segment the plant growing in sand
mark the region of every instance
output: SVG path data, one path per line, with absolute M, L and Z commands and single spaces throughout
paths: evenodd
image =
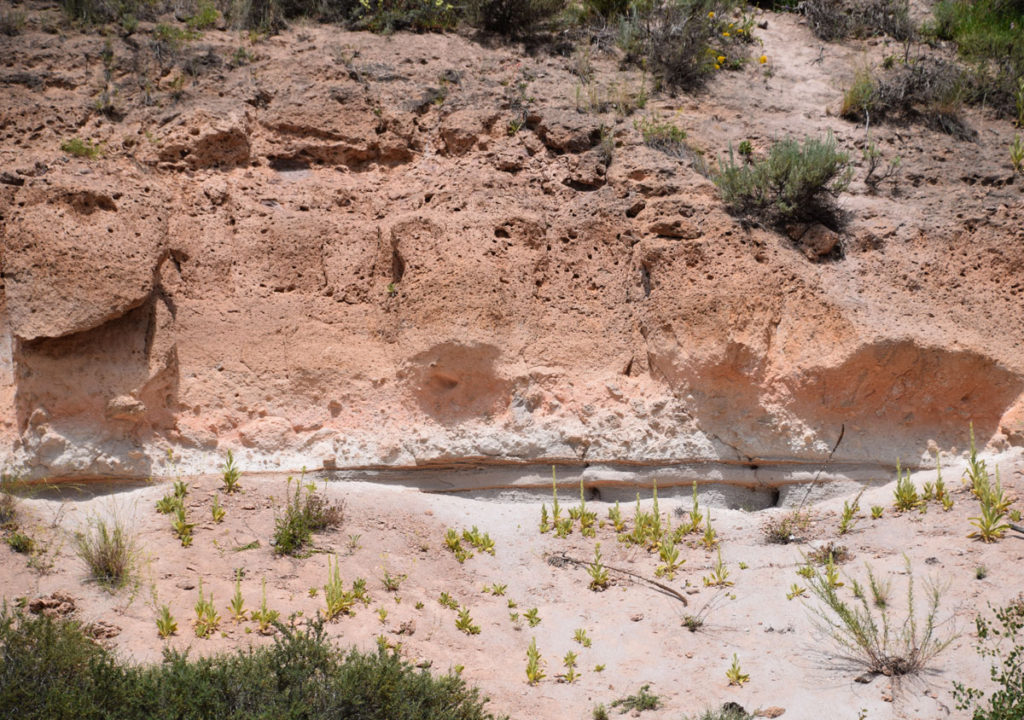
M 536 627 L 541 621 L 538 608 L 532 608 L 525 611 L 523 615 L 530 627 Z
M 600 549 L 600 543 L 595 544 L 594 561 L 586 567 L 591 579 L 589 586 L 590 590 L 599 591 L 606 589 L 609 583 L 609 574 L 607 569 L 603 564 Z
M 860 506 L 859 501 L 863 493 L 863 489 L 856 497 L 852 504 L 848 501 L 844 501 L 844 507 L 841 516 L 839 528 L 839 534 L 843 535 L 851 531 L 856 523 L 855 515 L 860 512 Z
M 645 683 L 636 694 L 623 697 L 616 700 L 611 703 L 611 708 L 621 708 L 620 713 L 624 714 L 630 711 L 641 712 L 648 710 L 655 710 L 661 705 L 659 696 L 649 693 L 650 685 Z
M 241 491 L 240 482 L 241 472 L 234 460 L 232 450 L 227 450 L 227 457 L 223 466 L 222 471 L 223 488 L 226 493 L 230 494 Z
M 762 528 L 766 542 L 773 544 L 788 544 L 799 540 L 804 532 L 805 534 L 810 526 L 811 518 L 809 512 L 798 509 L 769 519 Z
M 566 669 L 566 671 L 562 677 L 567 684 L 573 684 L 578 678 L 580 674 L 576 671 L 577 663 L 577 654 L 573 651 L 569 650 L 565 655 L 563 659 L 563 665 Z
M 328 579 L 323 588 L 326 604 L 326 619 L 331 620 L 343 614 L 349 614 L 356 600 L 354 594 L 345 591 L 336 556 L 332 565 L 330 557 L 328 561 Z
M 211 508 L 211 513 L 213 521 L 216 523 L 222 522 L 226 514 L 226 512 L 220 504 L 219 498 L 219 494 L 216 494 Z
M 306 484 L 301 480 L 295 483 L 295 492 L 291 492 L 292 477 L 288 477 L 287 483 L 285 508 L 276 519 L 273 542 L 275 553 L 296 556 L 302 555 L 307 545 L 311 542 L 313 533 L 336 527 L 342 523 L 344 518 L 344 503 L 331 503 L 321 494 L 317 492 L 313 484 Z
M 474 624 L 470 615 L 469 609 L 466 606 L 459 609 L 457 618 L 455 624 L 456 628 L 467 635 L 474 635 L 480 633 L 480 627 Z
M 997 467 L 994 485 L 986 476 L 980 480 L 977 491 L 980 503 L 980 515 L 968 519 L 977 529 L 971 532 L 967 537 L 975 537 L 986 543 L 992 543 L 1001 538 L 1010 527 L 1004 520 L 1009 506 L 1012 501 L 1005 496 Z
M 441 591 L 438 602 L 444 607 L 450 609 L 457 610 L 459 606 L 458 602 L 446 591 Z
M 725 564 L 721 556 L 720 548 L 717 553 L 717 560 L 712 569 L 711 573 L 703 578 L 703 582 L 706 587 L 721 587 L 732 586 L 734 583 L 728 579 L 729 573 Z
M 196 524 L 187 522 L 184 506 L 180 504 L 175 507 L 175 518 L 172 524 L 172 528 L 179 539 L 183 548 L 191 546 L 193 540 L 192 531 Z
M 240 573 L 236 573 L 235 586 L 235 590 L 230 602 L 229 607 L 233 619 L 237 624 L 245 620 L 246 612 L 244 608 L 244 600 L 241 591 L 240 578 Z
M 177 622 L 173 617 L 168 606 L 165 604 L 160 607 L 157 615 L 156 622 L 159 638 L 164 639 L 176 633 L 177 631 Z
M 536 646 L 536 639 L 532 637 L 530 645 L 527 651 L 527 663 L 526 672 L 528 684 L 532 686 L 538 684 L 545 676 L 543 669 L 542 658 Z
M 212 592 L 209 596 L 204 596 L 202 579 L 200 577 L 198 592 L 198 599 L 194 607 L 196 615 L 194 626 L 196 636 L 200 638 L 208 638 L 219 627 L 220 617 L 215 608 Z
M 257 623 L 260 634 L 268 635 L 274 632 L 274 624 L 277 622 L 280 615 L 279 611 L 270 609 L 267 603 L 265 578 L 262 579 L 262 595 L 260 607 L 256 610 L 250 611 L 250 616 L 253 621 Z
M 918 492 L 910 476 L 910 471 L 902 472 L 899 460 L 897 460 L 897 483 L 894 492 L 894 506 L 897 512 L 903 512 L 917 509 L 921 502 Z
M 581 628 L 574 629 L 574 641 L 586 648 L 591 647 L 592 642 L 585 629 Z
M 383 573 L 383 576 L 381 580 L 385 590 L 389 592 L 397 592 L 400 588 L 402 582 L 407 578 L 407 574 L 391 575 L 385 566 Z
M 937 616 L 943 590 L 930 582 L 927 586 L 928 607 L 922 621 L 918 616 L 915 600 L 913 573 L 907 560 L 907 616 L 901 621 L 895 621 L 887 604 L 876 612 L 863 594 L 852 603 L 842 598 L 838 590 L 822 572 L 816 570 L 808 580 L 811 592 L 822 604 L 813 610 L 818 628 L 831 638 L 848 657 L 865 665 L 869 671 L 891 676 L 900 676 L 918 672 L 953 641 L 954 637 L 940 638 L 937 633 Z
M 729 685 L 735 685 L 740 687 L 750 679 L 748 674 L 744 674 L 742 671 L 739 663 L 737 654 L 734 653 L 730 667 L 725 674 L 729 681 Z
M 133 578 L 138 557 L 138 550 L 136 538 L 121 518 L 116 515 L 109 521 L 99 518 L 90 519 L 87 529 L 76 533 L 74 539 L 75 548 L 78 556 L 88 568 L 91 578 L 109 590 L 119 589 Z

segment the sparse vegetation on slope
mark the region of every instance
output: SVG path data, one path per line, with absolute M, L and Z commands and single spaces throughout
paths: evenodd
M 808 138 L 803 141 L 790 138 L 773 142 L 766 157 L 752 162 L 737 161 L 733 152 L 719 162 L 718 171 L 713 177 L 728 208 L 734 213 L 751 221 L 772 225 L 803 221 L 819 221 L 834 222 L 836 197 L 848 187 L 852 174 L 848 155 L 838 149 L 835 139 L 829 135 L 823 139 Z

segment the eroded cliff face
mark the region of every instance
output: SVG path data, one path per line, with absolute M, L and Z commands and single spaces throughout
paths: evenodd
M 973 116 L 986 129 L 974 146 L 920 129 L 877 129 L 876 141 L 903 147 L 906 180 L 899 196 L 872 195 L 855 183 L 842 238 L 823 227 L 793 228 L 789 236 L 742 225 L 725 212 L 714 185 L 694 168 L 693 155 L 679 157 L 646 147 L 632 120 L 657 114 L 691 130 L 691 142 L 711 157 L 745 136 L 762 145 L 783 132 L 814 134 L 830 129 L 852 146 L 864 132 L 825 113 L 828 83 L 814 82 L 799 96 L 806 74 L 851 72 L 853 50 L 831 69 L 782 66 L 762 85 L 756 71 L 725 77 L 701 98 L 656 97 L 634 117 L 578 111 L 568 59 L 487 48 L 459 36 L 376 36 L 305 27 L 253 47 L 254 63 L 230 67 L 236 36 L 212 31 L 178 60 L 199 59 L 176 101 L 173 66 L 151 92 L 133 81 L 145 46 L 114 40 L 116 121 L 90 108 L 101 75 L 101 38 L 34 33 L 0 40 L 3 63 L 0 330 L 0 462 L 36 477 L 143 476 L 165 473 L 166 449 L 173 449 L 187 470 L 212 471 L 231 447 L 248 470 L 417 465 L 468 460 L 668 463 L 695 459 L 747 463 L 821 460 L 845 425 L 837 461 L 882 463 L 921 458 L 930 445 L 963 448 L 968 424 L 999 447 L 1024 442 L 1022 184 L 1000 159 L 1007 127 Z M 74 135 L 102 141 L 103 156 L 90 160 L 61 154 L 60 141 Z M 598 69 L 603 82 L 640 82 L 608 61 Z

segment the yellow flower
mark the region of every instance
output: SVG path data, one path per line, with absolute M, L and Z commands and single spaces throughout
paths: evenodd
M 720 70 L 721 69 L 719 64 L 716 64 L 715 67 L 716 70 Z
M 730 35 L 730 33 L 728 32 L 723 32 L 722 35 L 724 37 L 729 37 Z
M 759 59 L 760 64 L 764 64 L 766 63 L 768 59 L 766 54 L 762 54 Z
M 724 63 L 727 57 L 720 55 L 717 57 L 717 62 L 720 63 Z
M 715 15 L 714 11 L 710 11 L 708 14 L 708 18 L 714 18 L 715 16 Z

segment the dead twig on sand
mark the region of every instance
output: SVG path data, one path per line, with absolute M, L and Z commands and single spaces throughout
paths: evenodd
M 664 584 L 629 570 L 605 565 L 604 567 L 609 571 L 619 573 L 634 578 L 682 602 L 684 606 L 688 606 L 688 600 L 676 590 Z M 580 567 L 587 567 L 590 563 L 571 557 L 563 552 L 551 555 L 547 559 L 548 564 L 557 567 L 562 567 L 569 565 Z

